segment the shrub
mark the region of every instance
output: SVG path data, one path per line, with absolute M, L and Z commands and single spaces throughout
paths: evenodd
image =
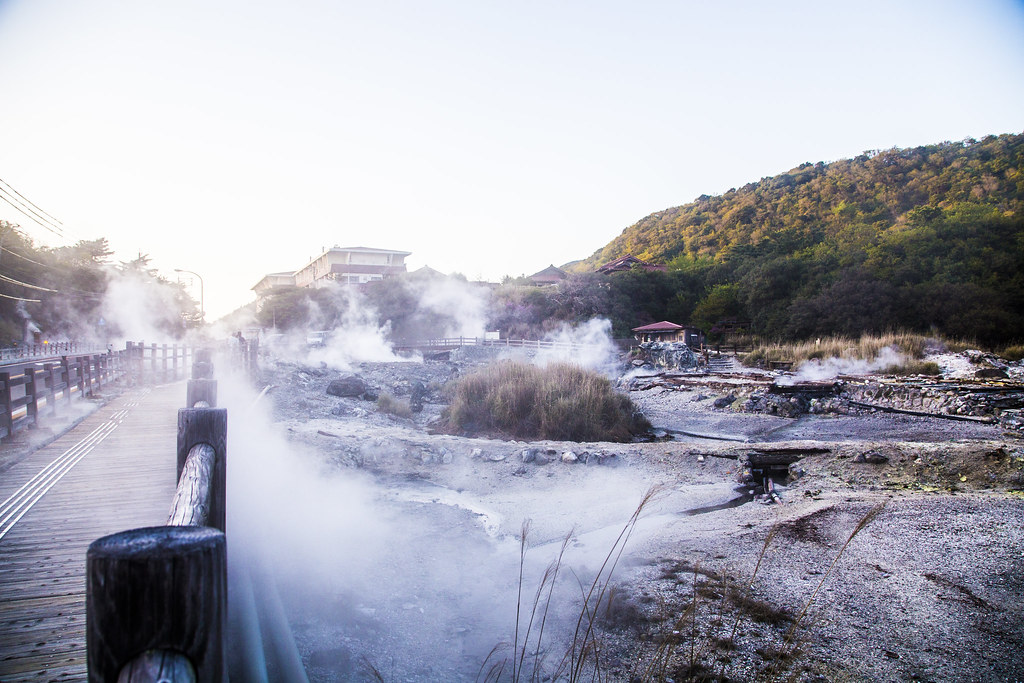
M 1018 361 L 1024 358 L 1024 344 L 1017 344 L 1006 347 L 1000 351 L 999 356 L 1010 361 Z
M 466 432 L 501 433 L 515 438 L 584 441 L 627 441 L 651 426 L 634 406 L 627 396 L 617 393 L 608 379 L 598 374 L 570 364 L 553 364 L 543 368 L 520 362 L 500 362 L 459 380 L 454 387 L 447 415 L 449 427 Z
M 376 404 L 377 410 L 380 412 L 389 414 L 404 418 L 412 418 L 412 411 L 408 400 L 402 400 L 394 397 L 387 393 L 382 392 L 378 397 Z
M 937 376 L 941 374 L 941 367 L 936 363 L 931 361 L 913 360 L 909 360 L 901 364 L 889 366 L 883 370 L 883 374 L 888 374 L 904 376 L 922 375 Z

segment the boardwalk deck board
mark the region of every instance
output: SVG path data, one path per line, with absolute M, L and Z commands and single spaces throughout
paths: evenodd
M 0 501 L 4 501 L 26 482 L 100 427 L 117 424 L 108 435 L 69 470 L 18 522 L 0 541 L 0 682 L 85 680 L 86 676 L 85 633 L 85 561 L 88 545 L 99 537 L 133 528 L 164 524 L 175 488 L 177 409 L 184 406 L 185 384 L 181 382 L 161 387 L 132 391 L 96 411 L 69 433 L 0 474 Z

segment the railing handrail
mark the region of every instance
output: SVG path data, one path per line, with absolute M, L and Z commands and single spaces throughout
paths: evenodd
M 415 342 L 395 344 L 393 348 L 400 349 L 438 348 L 473 346 L 500 346 L 518 348 L 553 349 L 578 350 L 586 347 L 586 345 L 573 342 L 566 342 L 551 340 L 505 339 L 495 339 L 475 337 L 447 337 L 443 338 L 436 338 Z
M 161 345 L 127 342 L 124 350 L 106 349 L 55 356 L 21 357 L 16 363 L 0 364 L 0 438 L 10 438 L 18 431 L 38 424 L 43 406 L 51 417 L 57 414 L 58 400 L 68 404 L 73 398 L 90 396 L 105 385 L 126 377 L 131 383 L 155 380 L 167 381 L 181 377 L 189 358 L 194 352 L 190 346 L 178 343 Z

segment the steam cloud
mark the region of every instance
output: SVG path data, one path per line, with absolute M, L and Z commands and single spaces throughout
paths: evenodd
M 545 365 L 555 362 L 571 362 L 585 368 L 613 376 L 617 373 L 617 362 L 618 352 L 611 335 L 611 322 L 603 318 L 594 318 L 576 327 L 564 323 L 556 330 L 546 335 L 545 340 L 555 342 L 556 347 L 541 349 L 535 358 L 536 364 Z
M 842 375 L 866 375 L 896 365 L 906 363 L 906 356 L 893 347 L 886 347 L 873 359 L 867 360 L 848 358 L 830 358 L 805 362 L 791 378 L 786 378 L 787 383 L 795 382 L 826 381 Z
M 487 308 L 487 290 L 454 278 L 447 278 L 431 281 L 419 296 L 419 308 L 442 316 L 447 319 L 444 332 L 445 337 L 483 337 L 486 330 Z

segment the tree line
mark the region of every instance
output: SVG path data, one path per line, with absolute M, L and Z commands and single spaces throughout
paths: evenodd
M 807 163 L 782 174 L 647 216 L 573 269 L 582 273 L 626 254 L 668 266 L 668 273 L 629 274 L 641 311 L 632 321 L 667 318 L 698 323 L 711 330 L 719 320 L 743 320 L 759 336 L 780 340 L 903 329 L 1001 343 L 1024 338 L 1024 176 L 1024 135 L 1004 135 L 913 148 L 876 151 L 830 163 Z M 645 297 L 658 297 L 657 305 Z
M 27 335 L 35 341 L 73 340 L 100 343 L 120 339 L 138 328 L 139 318 L 144 316 L 146 328 L 169 339 L 181 338 L 187 330 L 200 324 L 201 316 L 198 306 L 181 283 L 168 280 L 149 267 L 149 257 L 142 254 L 132 261 L 113 263 L 107 239 L 82 240 L 72 245 L 53 248 L 38 246 L 15 224 L 0 220 L 0 346 L 12 346 L 25 343 Z

